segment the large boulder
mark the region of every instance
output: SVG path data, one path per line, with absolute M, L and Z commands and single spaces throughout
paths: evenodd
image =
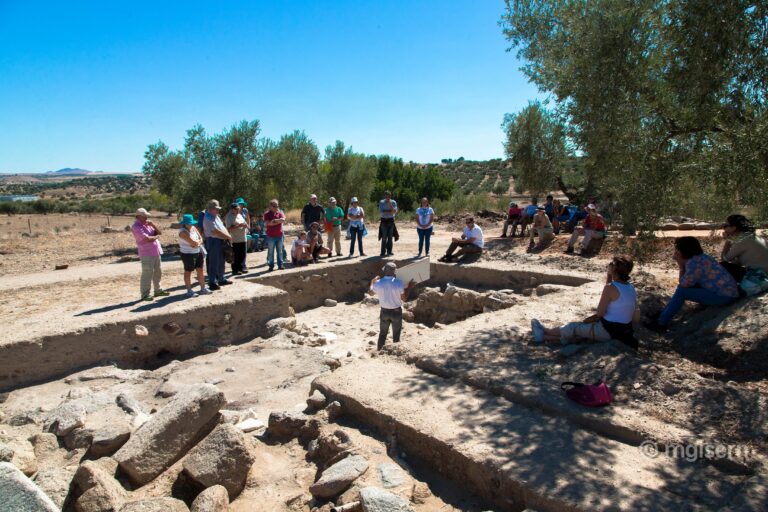
M 184 472 L 193 480 L 206 488 L 219 484 L 226 488 L 230 499 L 234 499 L 243 489 L 249 470 L 255 459 L 250 453 L 244 434 L 237 428 L 230 424 L 224 423 L 218 425 L 211 433 L 189 452 L 183 463 Z
M 366 459 L 359 455 L 351 455 L 334 464 L 326 469 L 321 476 L 310 488 L 312 495 L 319 498 L 331 498 L 339 494 L 349 487 L 353 482 L 367 471 L 369 465 Z
M 226 512 L 229 507 L 229 498 L 227 489 L 221 485 L 215 485 L 206 489 L 196 497 L 191 506 L 191 512 Z
M 275 438 L 290 439 L 300 436 L 302 430 L 307 424 L 309 417 L 302 413 L 284 412 L 273 412 L 269 414 L 268 423 L 268 433 Z
M 381 488 L 373 487 L 367 487 L 360 490 L 360 500 L 363 512 L 413 512 L 413 510 L 405 499 Z
M 33 482 L 11 463 L 5 462 L 0 462 L 0 496 L 2 500 L 0 504 L 0 509 L 15 512 L 58 512 L 58 508 L 50 498 Z
M 169 497 L 154 497 L 132 502 L 125 504 L 120 510 L 120 512 L 189 512 L 188 508 L 184 502 L 175 498 Z
M 56 467 L 46 467 L 38 471 L 33 480 L 59 508 L 63 508 L 65 502 L 69 493 L 71 484 L 74 476 L 77 470 L 77 466 Z
M 38 468 L 38 464 L 33 445 L 27 439 L 23 434 L 0 434 L 0 461 L 11 463 L 28 476 L 34 475 Z
M 73 479 L 74 486 L 82 493 L 75 503 L 75 509 L 80 512 L 118 512 L 126 501 L 128 497 L 128 493 L 115 478 L 117 467 L 117 462 L 109 458 L 103 458 L 95 461 L 86 461 L 79 466 Z
M 134 484 L 142 485 L 152 480 L 184 455 L 199 437 L 201 433 L 215 418 L 218 412 L 226 402 L 225 395 L 213 385 L 201 384 L 189 388 L 179 394 L 134 433 L 128 441 L 113 456 Z
M 73 401 L 62 403 L 45 417 L 44 430 L 51 432 L 61 437 L 65 436 L 75 429 L 84 425 L 87 413 L 86 408 L 83 404 Z

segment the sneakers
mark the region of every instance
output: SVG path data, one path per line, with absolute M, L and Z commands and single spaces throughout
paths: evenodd
M 211 291 L 215 291 L 220 289 L 220 286 L 217 284 L 210 284 L 208 288 Z
M 574 248 L 572 246 L 568 246 L 565 252 L 565 254 L 573 254 L 574 252 Z
M 445 255 L 438 259 L 438 261 L 448 263 L 452 261 L 452 257 L 450 256 Z
M 205 295 L 212 294 L 212 291 L 208 288 L 202 288 L 199 293 L 199 295 Z
M 540 321 L 535 318 L 531 320 L 531 326 L 533 334 L 534 340 L 538 343 L 544 343 L 544 328 Z
M 186 297 L 189 298 L 197 297 L 199 295 L 194 290 L 190 289 L 188 289 L 186 293 Z
M 233 284 L 232 281 L 227 280 L 223 280 L 223 281 L 218 282 L 219 286 L 223 286 Z
M 145 295 L 141 297 L 140 301 L 150 302 L 153 301 L 153 297 L 150 295 Z
M 367 256 L 367 254 L 365 253 L 360 253 L 360 256 L 363 257 Z
M 162 289 L 158 290 L 157 289 L 154 293 L 154 297 L 161 297 L 168 296 L 171 294 L 167 291 Z

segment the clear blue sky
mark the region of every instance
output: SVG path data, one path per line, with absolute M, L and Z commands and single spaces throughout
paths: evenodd
M 321 152 L 338 138 L 359 152 L 392 155 L 418 162 L 436 162 L 443 158 L 488 159 L 502 156 L 500 125 L 505 112 L 515 112 L 537 96 L 536 88 L 526 81 L 497 24 L 504 10 L 503 0 L 332 0 L 96 2 L 0 0 L 0 172 L 43 172 L 68 166 L 103 171 L 140 171 L 146 145 L 161 140 L 173 148 L 181 147 L 186 130 L 198 123 L 214 134 L 244 119 L 261 121 L 262 135 L 273 139 L 299 128 L 316 142 Z

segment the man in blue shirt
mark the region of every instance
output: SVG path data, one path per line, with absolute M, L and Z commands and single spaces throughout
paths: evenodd
M 379 201 L 380 224 L 379 229 L 379 238 L 381 241 L 381 249 L 380 256 L 393 256 L 393 239 L 399 238 L 395 224 L 395 219 L 398 209 L 396 201 L 391 198 L 391 191 L 384 191 L 384 199 Z

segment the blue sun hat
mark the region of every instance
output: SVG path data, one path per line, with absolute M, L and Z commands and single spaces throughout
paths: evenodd
M 192 214 L 184 214 L 180 222 L 181 225 L 195 225 L 198 223 L 197 222 Z
M 233 202 L 244 207 L 248 206 L 247 205 L 246 201 L 241 197 L 239 197 Z

